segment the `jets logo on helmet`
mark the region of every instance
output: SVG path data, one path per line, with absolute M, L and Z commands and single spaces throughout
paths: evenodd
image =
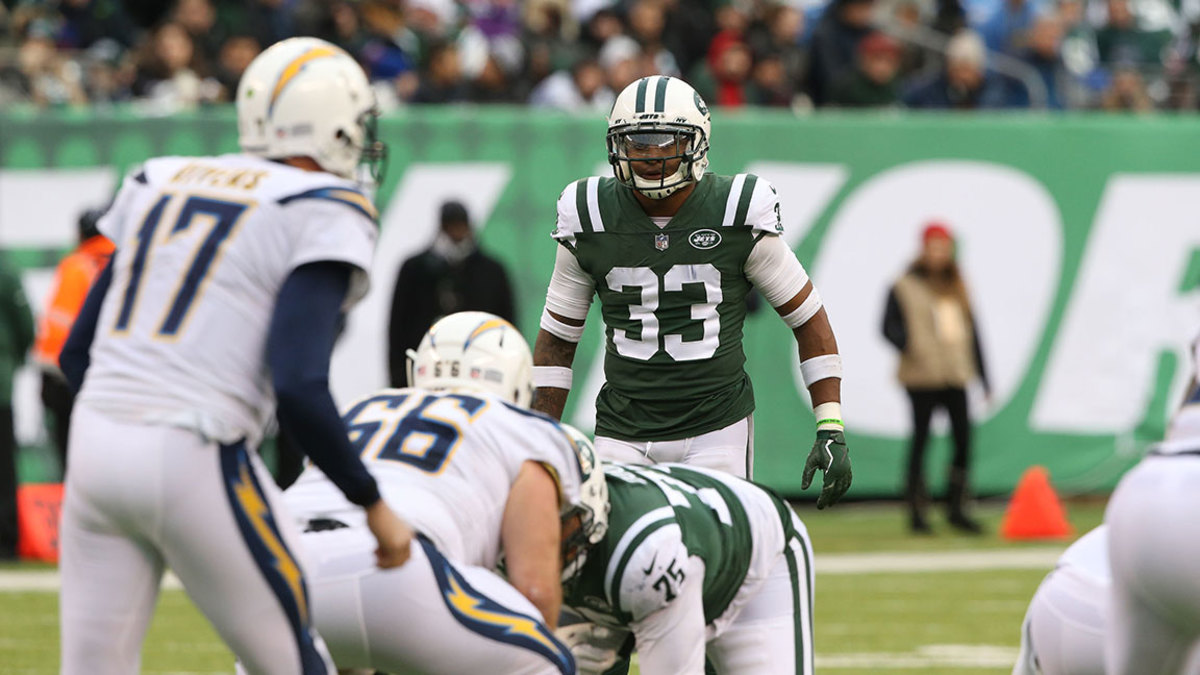
M 425 335 L 417 349 L 408 351 L 408 378 L 411 386 L 434 390 L 452 389 L 495 393 L 508 401 L 524 407 L 529 405 L 532 397 L 532 357 L 528 344 L 512 324 L 500 317 L 484 312 L 459 312 L 445 317 L 434 324 Z
M 627 87 L 618 95 L 608 119 L 607 145 L 609 162 L 618 181 L 652 199 L 663 199 L 702 178 L 708 166 L 707 154 L 711 127 L 709 111 L 701 97 L 691 86 L 679 79 L 666 76 L 649 76 L 636 81 Z
M 257 56 L 246 70 L 239 82 L 236 101 L 238 114 L 239 144 L 245 153 L 271 159 L 306 156 L 312 158 L 323 170 L 347 178 L 355 178 L 359 163 L 368 163 L 373 180 L 380 181 L 386 156 L 386 146 L 376 139 L 375 123 L 377 112 L 374 94 L 362 69 L 352 57 L 337 46 L 316 38 L 302 37 L 280 41 Z

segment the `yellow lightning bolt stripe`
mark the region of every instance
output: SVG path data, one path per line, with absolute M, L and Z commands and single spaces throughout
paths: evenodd
M 482 600 L 466 592 L 453 576 L 449 576 L 448 581 L 450 588 L 448 598 L 454 609 L 463 615 L 481 622 L 503 627 L 510 633 L 526 636 L 542 644 L 556 654 L 560 650 L 557 645 L 547 638 L 538 628 L 537 622 L 527 617 L 498 613 L 478 608 Z
M 507 326 L 511 327 L 510 323 L 503 319 L 498 318 L 485 321 L 476 328 L 467 339 L 467 344 L 486 331 Z
M 378 220 L 378 215 L 376 209 L 369 199 L 360 193 L 353 190 L 343 189 L 332 189 L 327 193 L 330 197 L 352 203 L 358 206 L 367 212 L 373 219 Z
M 272 92 L 269 105 L 272 109 L 278 97 L 290 82 L 303 68 L 308 63 L 319 58 L 335 56 L 342 52 L 338 49 L 327 47 L 316 47 L 301 54 L 291 61 L 283 70 Z
M 307 606 L 302 586 L 301 571 L 282 543 L 265 521 L 265 516 L 270 513 L 267 505 L 255 487 L 250 475 L 248 463 L 241 463 L 238 481 L 234 484 L 234 493 L 242 509 L 263 542 L 275 557 L 274 566 L 284 578 L 291 590 L 299 611 L 301 624 L 308 624 Z

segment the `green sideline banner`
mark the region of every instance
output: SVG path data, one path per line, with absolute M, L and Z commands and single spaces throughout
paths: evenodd
M 826 115 L 807 117 L 757 112 L 715 115 L 710 170 L 720 173 L 752 172 L 771 181 L 780 192 L 786 237 L 810 272 L 827 306 L 846 363 L 842 397 L 855 473 L 853 497 L 899 495 L 910 423 L 907 398 L 895 381 L 896 355 L 879 333 L 887 288 L 917 252 L 919 232 L 931 220 L 943 221 L 957 233 L 959 257 L 974 303 L 991 383 L 990 396 L 973 391 L 975 426 L 973 482 L 979 494 L 1006 493 L 1031 464 L 1045 465 L 1060 488 L 1069 492 L 1103 491 L 1161 435 L 1193 369 L 1190 345 L 1200 329 L 1200 122 L 1184 117 Z M 605 172 L 604 120 L 514 108 L 414 108 L 382 120 L 380 131 L 392 150 L 387 174 L 378 192 L 382 229 L 371 294 L 355 311 L 334 360 L 334 390 L 342 403 L 386 384 L 386 319 L 400 262 L 431 243 L 440 202 L 453 197 L 466 202 L 485 248 L 508 265 L 517 293 L 520 329 L 533 340 L 554 255 L 555 200 L 566 183 Z M 119 113 L 0 115 L 0 246 L 20 268 L 36 308 L 49 288 L 54 262 L 70 246 L 76 214 L 106 201 L 126 169 L 151 155 L 195 155 L 237 151 L 233 111 L 220 108 L 184 117 L 145 119 Z M 755 477 L 787 494 L 799 495 L 800 470 L 814 433 L 791 334 L 768 307 L 749 316 L 744 341 L 758 404 L 755 420 Z M 602 334 L 595 308 L 575 363 L 576 379 L 568 417 L 587 429 L 595 418 L 591 402 L 602 381 Z M 35 376 L 28 370 L 19 382 L 16 403 L 22 442 L 42 442 Z M 926 464 L 933 486 L 942 485 L 948 449 L 942 425 Z

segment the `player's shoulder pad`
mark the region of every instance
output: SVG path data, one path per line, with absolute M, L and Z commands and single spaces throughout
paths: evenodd
M 306 200 L 316 200 L 340 204 L 350 208 L 365 216 L 374 222 L 378 223 L 378 213 L 370 198 L 358 187 L 347 183 L 334 183 L 312 187 L 305 187 L 275 199 L 282 207 L 295 202 Z
M 606 187 L 614 179 L 595 176 L 575 181 L 567 185 L 558 199 L 556 229 L 553 236 L 556 240 L 573 247 L 577 234 L 604 232 L 605 226 L 600 206 L 600 194 L 602 185 Z
M 777 190 L 768 180 L 751 173 L 743 173 L 733 176 L 727 196 L 722 225 L 726 227 L 746 227 L 756 232 L 771 234 L 782 234 L 783 230 L 780 212 L 780 205 Z
M 635 621 L 643 619 L 653 613 L 671 605 L 689 583 L 702 583 L 702 579 L 692 579 L 688 569 L 689 553 L 683 541 L 680 526 L 672 520 L 650 530 L 623 556 L 613 556 L 623 558 L 624 566 L 615 572 L 619 579 L 619 586 L 616 590 L 613 606 L 631 615 Z

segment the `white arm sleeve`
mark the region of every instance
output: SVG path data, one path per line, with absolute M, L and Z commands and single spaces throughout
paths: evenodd
M 744 265 L 744 273 L 772 307 L 779 307 L 796 296 L 810 280 L 799 260 L 779 235 L 765 235 L 754 246 Z
M 557 249 L 554 271 L 548 287 L 545 307 L 556 314 L 568 318 L 580 320 L 586 319 L 594 293 L 594 283 L 591 277 L 586 274 L 571 251 L 561 244 Z

